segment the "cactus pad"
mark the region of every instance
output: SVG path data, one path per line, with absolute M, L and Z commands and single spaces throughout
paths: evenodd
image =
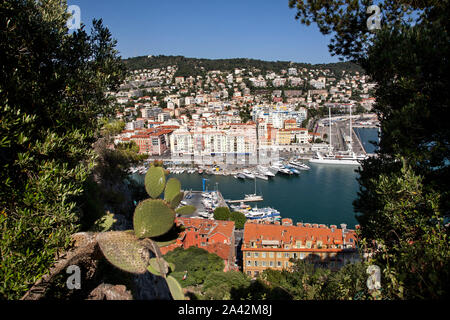
M 156 244 L 161 248 L 168 246 L 176 242 L 176 239 L 172 240 L 164 241 L 155 241 Z
M 181 232 L 184 231 L 184 227 L 174 224 L 174 225 L 171 230 L 168 231 L 168 232 L 161 236 L 152 238 L 152 239 L 160 248 L 163 247 L 167 246 L 173 243 L 175 243 Z
M 157 276 L 162 276 L 162 274 L 160 270 L 160 267 L 156 258 L 151 258 L 148 265 L 147 270 L 151 273 Z
M 181 184 L 179 180 L 174 178 L 170 178 L 167 182 L 165 189 L 164 198 L 166 201 L 171 202 L 174 198 L 176 196 L 180 193 L 181 188 Z
M 184 196 L 184 192 L 181 192 L 179 193 L 173 197 L 174 198 L 170 201 L 170 205 L 173 209 L 175 208 L 179 205 L 182 200 Z
M 185 295 L 184 297 L 183 291 L 181 286 L 175 278 L 169 275 L 169 276 L 166 277 L 166 281 L 168 285 L 169 289 L 174 300 L 185 300 Z
M 177 214 L 184 215 L 188 215 L 192 214 L 196 211 L 196 207 L 195 207 L 191 205 L 187 205 L 179 208 L 175 211 Z
M 140 203 L 136 208 L 133 219 L 134 230 L 136 235 L 138 238 L 155 237 L 162 235 L 168 232 L 174 226 L 175 212 L 162 200 L 153 200 L 149 199 Z
M 161 167 L 150 167 L 146 174 L 145 179 L 145 188 L 150 197 L 154 199 L 160 196 L 161 194 L 164 190 L 166 181 L 164 169 Z
M 98 243 L 101 250 L 106 259 L 112 264 L 118 268 L 124 271 L 137 274 L 142 274 L 146 272 L 150 257 L 150 251 L 139 243 L 139 241 L 134 234 L 130 234 L 129 232 L 111 231 L 112 232 L 100 233 L 97 238 Z
M 106 214 L 96 221 L 95 221 L 94 225 L 93 230 L 100 232 L 105 232 L 111 230 L 115 222 L 118 220 L 114 219 L 114 214 L 109 212 L 106 213 Z

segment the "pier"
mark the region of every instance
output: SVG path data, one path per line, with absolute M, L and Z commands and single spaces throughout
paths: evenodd
M 256 198 L 249 199 L 235 200 L 224 200 L 227 202 L 231 204 L 238 203 L 255 202 L 263 201 L 263 198 L 262 197 L 258 197 Z
M 356 139 L 351 139 L 354 141 L 356 140 L 357 142 L 358 147 L 360 148 L 361 152 L 362 153 L 367 155 L 367 153 L 364 147 L 360 138 L 354 129 L 356 128 L 353 128 L 352 131 L 352 135 L 354 135 Z M 354 148 L 353 150 L 359 150 L 355 148 Z

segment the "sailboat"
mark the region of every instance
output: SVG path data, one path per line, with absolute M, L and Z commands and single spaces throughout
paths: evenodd
M 350 107 L 350 138 L 349 149 L 346 154 L 333 154 L 331 150 L 332 149 L 331 138 L 332 140 L 331 129 L 331 109 L 329 106 L 329 138 L 330 136 L 329 152 L 327 155 L 323 155 L 319 152 L 317 152 L 316 156 L 308 161 L 312 163 L 325 164 L 353 165 L 360 165 L 359 161 L 363 160 L 368 157 L 364 155 L 357 155 L 353 152 L 352 143 L 352 130 L 351 105 Z
M 254 194 L 246 194 L 244 198 L 244 200 L 249 201 L 262 201 L 263 199 L 264 198 L 260 195 L 257 195 L 256 192 L 256 179 L 254 179 L 255 183 L 255 189 Z

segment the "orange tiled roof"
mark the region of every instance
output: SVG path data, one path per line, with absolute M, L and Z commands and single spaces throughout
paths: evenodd
M 257 243 L 262 243 L 262 240 L 277 240 L 283 243 L 291 243 L 295 244 L 296 241 L 301 241 L 304 243 L 307 241 L 312 241 L 313 243 L 317 241 L 322 241 L 322 244 L 326 245 L 342 243 L 342 229 L 324 227 L 320 227 L 309 224 L 304 224 L 303 226 L 266 224 L 250 223 L 246 223 L 244 231 L 244 243 L 248 243 L 250 241 L 254 241 Z M 352 237 L 355 244 L 356 235 L 353 230 L 348 230 L 345 234 L 345 241 L 349 242 Z M 283 218 L 282 223 L 285 222 Z
M 222 243 L 210 243 L 212 244 L 208 244 L 207 247 L 208 252 L 217 254 L 220 257 L 224 260 L 226 260 L 229 258 L 230 252 L 230 245 L 229 245 Z
M 232 241 L 234 226 L 234 221 L 214 221 L 206 219 L 177 217 L 175 222 L 179 225 L 184 225 L 185 229 L 179 236 L 176 242 L 168 246 L 161 248 L 162 255 L 178 247 L 188 248 L 192 246 L 196 246 L 204 249 L 211 253 L 215 253 L 223 259 L 227 261 L 234 249 L 234 243 L 228 243 L 209 241 L 217 234 L 221 234 L 229 240 L 227 241 Z M 200 246 L 200 243 L 206 244 Z

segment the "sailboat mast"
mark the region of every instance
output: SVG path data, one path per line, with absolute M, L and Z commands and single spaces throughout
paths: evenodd
M 352 144 L 352 107 L 350 104 L 350 153 L 354 152 L 353 151 Z
M 329 148 L 329 155 L 331 155 L 332 142 L 331 127 L 331 108 L 329 105 L 329 145 L 330 143 Z

